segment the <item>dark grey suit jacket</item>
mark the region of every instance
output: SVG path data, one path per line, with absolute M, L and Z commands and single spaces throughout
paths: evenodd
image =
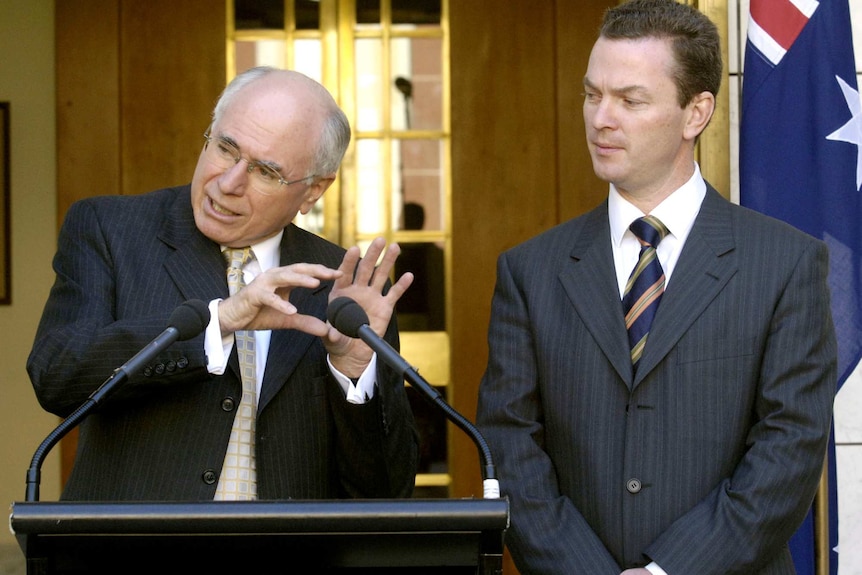
M 795 573 L 787 544 L 808 510 L 817 486 L 829 434 L 836 381 L 836 345 L 830 311 L 825 244 L 782 223 L 732 204 L 710 187 L 658 309 L 638 370 L 633 376 L 613 261 L 606 202 L 590 213 L 563 224 L 500 255 L 489 333 L 490 359 L 480 390 L 478 425 L 492 448 L 503 494 L 510 498 L 512 521 L 506 541 L 522 573 L 612 575 L 654 560 L 671 575 L 788 574 Z
M 46 410 L 64 417 L 83 402 L 99 384 L 167 327 L 169 316 L 178 305 L 189 299 L 211 300 L 229 295 L 219 246 L 197 231 L 191 207 L 189 185 L 138 196 L 94 197 L 72 205 L 63 226 L 54 263 L 56 279 L 47 302 L 27 366 L 38 400 Z M 256 443 L 258 490 L 260 499 L 410 496 L 417 466 L 417 437 L 402 380 L 381 364 L 378 369 L 378 389 L 374 399 L 362 407 L 348 403 L 328 368 L 321 339 L 293 330 L 273 331 L 259 402 Z M 130 377 L 82 424 L 74 469 L 62 495 L 65 500 L 208 500 L 213 498 L 241 388 L 235 351 L 224 376 L 211 376 L 207 371 L 202 336 L 172 345 L 140 374 Z M 345 250 L 291 225 L 286 228 L 281 247 L 281 265 L 307 261 L 338 268 Z M 317 290 L 293 289 L 290 300 L 301 312 L 325 319 L 331 282 L 325 282 Z M 397 346 L 398 342 L 394 320 L 386 337 Z

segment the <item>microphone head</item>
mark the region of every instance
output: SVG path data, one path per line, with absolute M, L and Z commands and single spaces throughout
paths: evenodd
M 210 318 L 210 312 L 207 304 L 200 300 L 188 300 L 176 308 L 172 313 L 169 320 L 169 327 L 174 327 L 179 333 L 178 340 L 182 341 L 190 339 L 201 333 L 205 329 L 209 322 Z
M 369 319 L 363 308 L 354 300 L 346 296 L 342 296 L 335 299 L 329 304 L 327 312 L 327 318 L 331 325 L 335 327 L 338 331 L 350 337 L 355 338 L 359 338 L 359 327 L 369 324 Z

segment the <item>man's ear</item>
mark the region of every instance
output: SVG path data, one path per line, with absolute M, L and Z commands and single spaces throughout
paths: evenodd
M 691 140 L 696 139 L 705 129 L 709 123 L 715 110 L 715 96 L 707 90 L 695 95 L 687 106 L 688 116 L 684 131 L 684 138 Z
M 317 178 L 312 185 L 309 186 L 305 193 L 305 196 L 300 207 L 300 213 L 304 215 L 310 211 L 314 205 L 322 196 L 335 180 L 335 174 Z

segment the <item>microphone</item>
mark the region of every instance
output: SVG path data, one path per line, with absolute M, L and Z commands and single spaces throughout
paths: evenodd
M 387 342 L 379 336 L 369 325 L 369 319 L 363 308 L 355 301 L 348 297 L 338 297 L 330 303 L 327 312 L 327 319 L 338 331 L 352 338 L 360 338 L 387 364 L 401 376 L 422 392 L 426 399 L 443 410 L 448 419 L 469 435 L 478 448 L 482 461 L 484 498 L 500 498 L 500 491 L 490 450 L 484 438 L 476 427 L 447 403 L 439 392 L 429 383 Z
M 51 448 L 122 382 L 141 369 L 163 351 L 176 341 L 182 341 L 190 339 L 201 333 L 209 323 L 210 315 L 207 304 L 200 300 L 188 300 L 175 309 L 170 316 L 168 326 L 164 331 L 128 361 L 114 371 L 110 377 L 104 382 L 40 444 L 33 457 L 27 475 L 26 501 L 38 501 L 41 467 L 45 457 Z

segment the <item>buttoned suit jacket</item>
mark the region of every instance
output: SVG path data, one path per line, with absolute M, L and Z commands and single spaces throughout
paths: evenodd
M 188 185 L 137 196 L 94 197 L 71 206 L 61 231 L 54 263 L 56 279 L 46 304 L 27 366 L 37 397 L 44 408 L 65 418 L 117 369 L 167 327 L 171 311 L 188 299 L 208 301 L 229 296 L 220 246 L 203 236 L 195 226 Z M 322 499 L 346 497 L 395 497 L 411 495 L 417 464 L 417 437 L 402 380 L 383 365 L 378 365 L 377 393 L 366 405 L 349 404 L 328 368 L 321 339 L 295 330 L 273 330 L 258 406 L 256 454 L 259 499 Z M 123 382 L 81 425 L 75 464 L 61 498 L 73 500 L 212 500 L 242 388 L 235 350 L 223 376 L 208 374 L 202 335 L 170 346 L 142 371 Z M 345 250 L 291 224 L 286 228 L 281 244 L 281 266 L 302 261 L 337 268 Z M 325 320 L 331 282 L 324 282 L 316 289 L 293 289 L 289 298 L 299 311 Z M 392 345 L 399 345 L 394 320 L 386 336 Z
M 611 248 L 607 202 L 500 255 L 488 337 L 490 360 L 479 391 L 478 426 L 491 446 L 503 494 L 510 498 L 512 523 L 506 541 L 522 573 L 616 575 L 624 569 L 655 561 L 670 574 L 795 573 L 787 543 L 809 509 L 817 486 L 829 434 L 836 381 L 836 346 L 830 312 L 825 244 L 782 223 L 730 203 L 710 186 L 658 309 L 636 375 L 632 366 Z

